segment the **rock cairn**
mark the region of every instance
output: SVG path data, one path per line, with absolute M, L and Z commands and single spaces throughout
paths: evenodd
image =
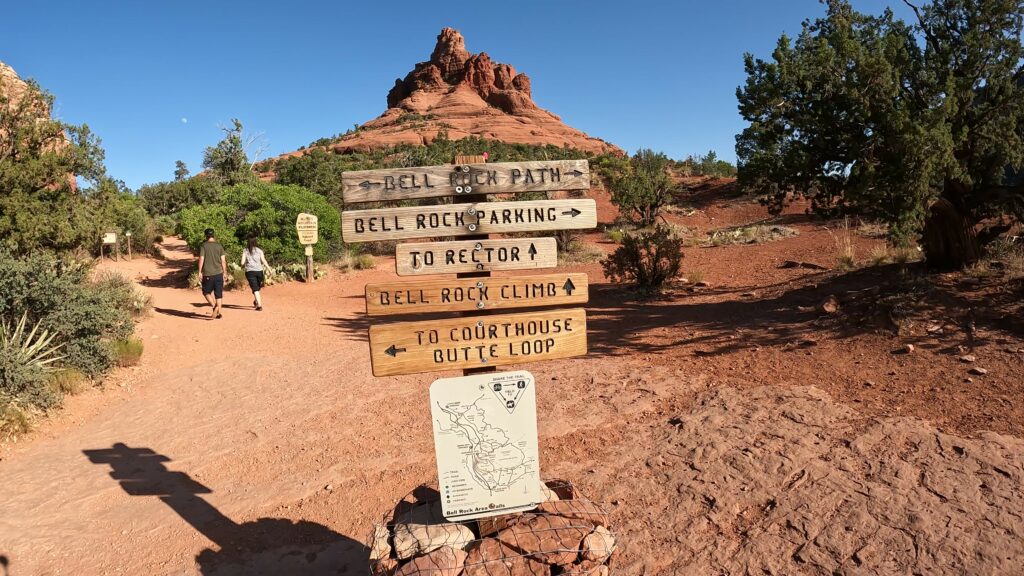
M 602 507 L 584 498 L 570 482 L 552 479 L 542 485 L 544 501 L 533 511 L 460 522 L 449 522 L 441 514 L 440 498 L 435 489 L 420 487 L 400 502 L 390 517 L 375 527 L 369 541 L 371 574 L 375 576 L 542 576 L 556 575 L 607 576 L 618 544 L 608 522 L 608 516 Z

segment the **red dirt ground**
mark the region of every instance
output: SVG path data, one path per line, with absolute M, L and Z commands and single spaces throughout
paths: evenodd
M 522 366 L 537 375 L 542 475 L 574 480 L 588 496 L 606 502 L 621 543 L 614 574 L 769 574 L 1018 573 L 1024 562 L 1024 406 L 1024 358 L 1019 293 L 998 277 L 970 283 L 955 274 L 919 278 L 916 266 L 863 267 L 850 272 L 779 267 L 787 260 L 836 265 L 835 223 L 806 218 L 797 207 L 774 221 L 797 229 L 800 235 L 764 244 L 686 249 L 685 274 L 701 273 L 708 287 L 676 286 L 660 299 L 645 301 L 603 279 L 598 263 L 568 266 L 591 274 L 588 357 Z M 191 257 L 178 241 L 166 242 L 167 262 L 103 263 L 133 276 L 153 297 L 154 311 L 136 330 L 147 346 L 140 367 L 115 371 L 102 388 L 72 398 L 32 435 L 0 449 L 0 554 L 8 558 L 10 576 L 76 574 L 365 574 L 369 530 L 406 492 L 436 477 L 426 390 L 438 373 L 375 379 L 370 373 L 362 292 L 365 283 L 393 277 L 393 261 L 381 259 L 376 270 L 343 274 L 334 270 L 323 282 L 268 287 L 265 312 L 253 312 L 247 292 L 229 292 L 223 320 L 206 320 L 198 292 L 176 287 Z M 767 219 L 764 207 L 714 188 L 681 199 L 698 211 L 671 220 L 700 231 Z M 853 236 L 860 259 L 883 241 Z M 829 294 L 837 297 L 840 311 L 828 315 L 815 309 Z M 600 221 L 610 223 L 615 211 L 599 193 Z M 587 239 L 607 252 L 615 247 L 595 232 Z M 968 352 L 977 358 L 972 365 L 957 359 Z M 985 367 L 987 375 L 970 375 L 970 367 Z M 892 353 L 911 342 L 913 353 Z

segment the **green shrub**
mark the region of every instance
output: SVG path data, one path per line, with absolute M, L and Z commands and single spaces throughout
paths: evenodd
M 605 231 L 605 235 L 607 239 L 613 242 L 618 244 L 622 243 L 625 235 L 625 231 L 621 229 L 610 229 Z
M 257 237 L 270 263 L 305 262 L 304 249 L 298 240 L 294 225 L 297 215 L 303 211 L 318 216 L 319 242 L 314 247 L 314 258 L 322 261 L 327 259 L 332 249 L 340 243 L 340 218 L 338 212 L 324 198 L 298 186 L 285 186 L 259 182 L 226 187 L 216 202 L 183 210 L 180 215 L 178 232 L 193 250 L 197 250 L 205 239 L 203 233 L 206 228 L 213 228 L 219 241 L 228 253 L 229 260 L 239 261 L 243 245 L 249 237 Z
M 641 226 L 652 226 L 657 220 L 661 209 L 672 199 L 673 183 L 667 171 L 670 161 L 664 154 L 641 148 L 629 161 L 629 170 L 611 180 L 612 202 L 619 208 L 623 215 L 631 218 Z
M 359 270 L 373 269 L 375 266 L 375 260 L 373 256 L 369 254 L 359 254 L 352 257 L 351 262 L 352 268 Z
M 27 433 L 32 430 L 32 416 L 31 411 L 20 405 L 16 402 L 10 402 L 6 403 L 0 398 L 0 441 L 9 440 Z
M 29 325 L 27 313 L 22 313 L 18 322 L 6 321 L 0 326 L 0 406 L 15 401 L 45 410 L 59 404 L 61 395 L 48 386 L 48 373 L 53 370 L 52 364 L 63 359 L 57 354 L 62 344 L 54 343 L 55 335 L 44 329 L 40 329 L 39 322 Z
M 158 227 L 161 233 L 168 235 L 173 233 L 175 222 L 173 216 L 184 209 L 214 202 L 220 193 L 221 187 L 219 183 L 210 178 L 200 176 L 178 181 L 158 183 L 139 187 L 138 194 L 142 204 L 149 214 L 157 217 Z
M 117 365 L 123 367 L 128 367 L 137 365 L 142 357 L 144 345 L 142 341 L 137 338 L 132 337 L 115 341 L 112 345 L 113 352 Z
M 625 234 L 622 245 L 602 263 L 605 274 L 614 281 L 635 283 L 642 291 L 651 291 L 659 289 L 669 280 L 678 275 L 681 267 L 683 240 L 667 226 L 658 225 L 652 229 L 646 229 Z
M 96 376 L 111 366 L 113 359 L 108 342 L 130 336 L 134 328 L 133 303 L 138 301 L 134 286 L 129 282 L 106 275 L 94 282 L 89 280 L 92 268 L 87 263 L 45 254 L 36 254 L 19 259 L 0 251 L 0 316 L 9 317 L 26 312 L 30 323 L 38 322 L 41 328 L 56 336 L 56 341 L 62 343 L 63 366 L 76 368 L 90 376 Z

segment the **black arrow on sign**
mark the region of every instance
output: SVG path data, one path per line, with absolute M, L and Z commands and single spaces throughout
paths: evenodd
M 568 175 L 574 177 L 578 177 L 584 174 L 584 173 L 576 169 L 573 170 L 573 171 L 565 173 Z
M 406 348 L 398 348 L 394 345 L 392 345 L 384 351 L 386 354 L 393 357 L 396 357 L 398 353 L 406 351 Z
M 532 243 L 531 243 L 527 253 L 531 256 L 531 260 L 534 260 L 537 253 L 537 251 L 534 244 Z
M 371 183 L 371 182 L 367 180 L 360 183 L 359 182 L 359 187 L 363 188 L 364 190 L 372 187 L 376 187 L 382 185 L 379 183 Z
M 582 212 L 577 209 L 573 208 L 571 210 L 562 212 L 563 215 L 569 215 L 574 218 L 575 217 L 582 213 Z
M 563 287 L 564 291 L 565 289 L 566 294 L 571 296 L 573 291 L 576 287 L 572 282 L 568 277 Z

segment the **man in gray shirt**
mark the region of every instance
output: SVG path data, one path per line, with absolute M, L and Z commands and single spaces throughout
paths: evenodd
M 224 281 L 224 274 L 227 268 L 224 249 L 215 238 L 213 229 L 208 228 L 204 232 L 206 240 L 199 249 L 199 267 L 203 295 L 212 308 L 211 318 L 221 318 Z

